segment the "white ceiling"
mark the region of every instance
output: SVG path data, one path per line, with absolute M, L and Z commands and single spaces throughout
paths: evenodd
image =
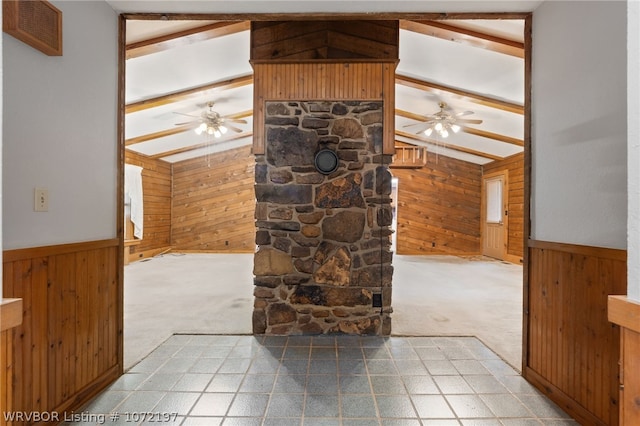
M 460 42 L 456 42 L 401 29 L 397 75 L 408 77 L 519 105 L 524 103 L 524 59 Z M 249 61 L 249 30 L 194 43 L 185 44 L 155 53 L 129 59 L 126 63 L 126 104 L 137 102 L 195 87 L 251 74 L 252 70 Z M 444 101 L 456 111 L 475 111 L 472 116 L 464 117 L 483 119 L 482 124 L 469 126 L 487 132 L 521 140 L 525 136 L 523 115 L 488 106 L 472 97 L 439 91 L 430 91 L 396 84 L 396 122 L 397 140 L 437 148 L 441 154 L 481 164 L 522 152 L 523 147 L 490 138 L 461 132 L 442 141 L 410 138 L 403 135 L 412 131 L 402 126 L 417 122 L 402 115 L 402 111 L 427 116 L 438 111 L 438 101 Z M 177 124 L 191 119 L 175 113 L 198 115 L 209 101 L 215 101 L 215 110 L 223 116 L 251 111 L 253 107 L 252 88 L 251 84 L 226 90 L 215 89 L 200 93 L 189 99 L 127 114 L 125 122 L 125 140 L 176 128 Z M 245 138 L 224 143 L 224 139 L 236 135 L 229 131 L 221 140 L 189 131 L 129 145 L 128 149 L 174 162 L 251 143 L 252 120 L 250 116 L 245 118 L 249 123 L 237 125 L 248 133 Z M 213 21 L 127 20 L 127 44 L 138 42 L 208 24 Z M 458 27 L 522 42 L 524 25 L 522 20 L 495 20 L 445 21 Z M 223 2 L 198 2 L 108 1 L 119 11 L 174 12 L 179 3 L 181 12 L 205 12 L 214 4 L 222 6 Z M 483 8 L 501 3 L 501 11 L 527 10 L 541 2 L 473 2 L 446 2 L 448 11 L 477 11 L 481 3 Z M 244 7 L 243 12 L 264 10 L 267 2 L 261 1 L 250 2 L 226 1 L 224 9 L 231 11 L 231 6 Z M 162 154 L 181 148 L 200 145 L 208 142 L 213 146 L 171 155 Z M 361 2 L 307 2 L 303 4 L 347 7 Z M 444 2 L 409 2 L 392 3 L 435 7 Z M 277 12 L 284 2 L 269 2 L 269 12 Z M 445 142 L 460 150 L 446 150 L 440 142 Z M 367 2 L 388 7 L 392 2 Z M 487 153 L 486 158 L 463 151 Z

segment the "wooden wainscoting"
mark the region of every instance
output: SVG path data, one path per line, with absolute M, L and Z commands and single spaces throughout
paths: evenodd
M 255 159 L 251 152 L 251 146 L 248 146 L 179 162 L 173 164 L 173 205 L 172 236 L 173 250 L 183 252 L 193 251 L 204 252 L 237 252 L 252 253 L 255 249 L 255 196 L 254 187 Z
M 608 295 L 626 293 L 626 250 L 620 250 L 536 241 L 529 241 L 529 257 L 528 304 L 524 309 L 528 314 L 528 324 L 523 375 L 582 424 L 614 426 L 618 424 L 619 378 L 618 364 L 620 353 L 619 343 L 620 329 L 608 321 L 607 314 Z
M 9 403 L 3 410 L 34 412 L 78 410 L 84 403 L 120 375 L 122 371 L 122 317 L 118 270 L 118 239 L 4 251 L 3 256 L 3 296 L 23 299 L 23 320 L 21 325 L 2 334 L 2 347 L 8 349 L 0 358 L 0 371 L 11 373 L 10 381 L 0 386 L 6 386 Z M 6 424 L 3 416 L 0 424 Z
M 392 175 L 398 178 L 397 239 L 397 254 L 433 254 L 476 255 L 480 253 L 481 166 L 475 164 L 428 152 L 426 165 L 419 169 L 392 169 Z

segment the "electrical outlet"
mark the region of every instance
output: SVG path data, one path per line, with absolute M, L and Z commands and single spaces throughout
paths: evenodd
M 49 198 L 48 190 L 44 188 L 35 188 L 34 193 L 34 211 L 39 212 L 48 212 Z
M 372 303 L 372 307 L 382 307 L 382 294 L 380 293 L 374 293 L 373 296 Z

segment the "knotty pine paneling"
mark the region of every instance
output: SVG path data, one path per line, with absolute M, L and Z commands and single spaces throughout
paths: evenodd
M 481 166 L 428 152 L 426 166 L 419 169 L 391 169 L 393 176 L 398 178 L 397 222 L 397 254 L 444 254 L 459 255 L 480 254 Z
M 171 221 L 172 189 L 171 164 L 161 160 L 151 158 L 125 149 L 125 163 L 132 164 L 143 168 L 142 174 L 144 214 L 143 238 L 139 244 L 129 247 L 130 253 L 128 255 L 130 260 L 137 260 L 155 255 L 169 248 L 171 244 Z
M 250 146 L 247 146 L 173 164 L 173 201 L 172 244 L 175 251 L 241 252 L 252 253 L 255 248 L 255 226 L 254 215 L 255 207 L 254 176 L 255 161 Z
M 122 315 L 118 285 L 118 239 L 5 251 L 3 262 L 3 296 L 23 299 L 23 320 L 21 325 L 3 333 L 2 355 L 0 359 L 0 369 L 12 376 L 2 379 L 1 387 L 6 389 L 6 399 L 12 411 L 37 412 L 60 412 L 78 410 L 84 403 L 121 374 L 121 361 Z
M 618 365 L 620 354 L 620 328 L 608 322 L 607 313 L 608 295 L 626 293 L 626 251 L 535 241 L 529 241 L 528 307 L 528 339 L 525 350 L 528 355 L 525 361 L 524 376 L 583 424 L 606 425 L 618 425 L 618 410 Z
M 395 69 L 396 61 L 382 62 L 316 62 L 310 61 L 288 63 L 253 62 L 254 76 L 254 128 L 253 153 L 257 155 L 265 153 L 265 139 L 264 110 L 266 101 L 302 101 L 323 100 L 382 101 L 384 106 L 383 133 L 383 153 L 394 154 Z
M 399 21 L 395 20 L 391 21 L 343 21 L 257 21 L 251 23 L 251 60 L 334 59 L 353 59 L 358 58 L 398 60 Z
M 520 153 L 501 160 L 490 163 L 483 166 L 483 174 L 487 174 L 507 170 L 508 174 L 509 189 L 508 196 L 508 233 L 507 250 L 508 260 L 518 264 L 522 261 L 524 254 L 523 250 L 524 242 L 524 154 Z

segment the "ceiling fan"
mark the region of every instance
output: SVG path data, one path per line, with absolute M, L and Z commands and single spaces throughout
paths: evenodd
M 192 125 L 196 134 L 200 135 L 204 133 L 215 136 L 217 138 L 221 137 L 224 134 L 230 129 L 238 133 L 244 132 L 243 130 L 228 123 L 231 122 L 245 124 L 247 124 L 247 121 L 242 119 L 236 119 L 222 116 L 217 112 L 213 110 L 214 101 L 210 101 L 206 103 L 207 108 L 198 116 L 196 115 L 173 112 L 177 114 L 197 118 L 196 120 L 174 124 L 177 126 L 186 125 Z
M 409 124 L 402 127 L 408 128 L 407 127 L 419 126 L 416 133 L 424 132 L 425 136 L 430 136 L 435 131 L 441 138 L 447 138 L 452 130 L 455 134 L 464 128 L 460 124 L 481 124 L 483 121 L 479 119 L 471 119 L 459 118 L 468 115 L 473 114 L 473 111 L 466 111 L 454 113 L 446 103 L 447 102 L 440 101 L 439 103 L 440 111 L 428 116 L 425 116 L 424 122 Z

